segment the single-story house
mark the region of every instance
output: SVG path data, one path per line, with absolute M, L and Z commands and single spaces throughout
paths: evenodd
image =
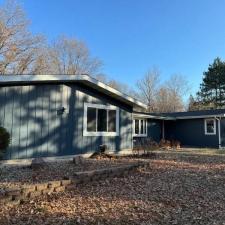
M 225 110 L 212 110 L 208 111 L 156 114 L 142 113 L 147 109 L 145 104 L 110 87 L 87 75 L 9 75 L 0 77 L 0 126 L 4 127 L 10 132 L 12 140 L 9 148 L 5 155 L 4 159 L 23 159 L 41 157 L 61 156 L 91 153 L 99 150 L 101 145 L 106 145 L 109 151 L 116 152 L 130 151 L 133 147 L 133 139 L 147 137 L 157 141 L 163 138 L 168 139 L 177 139 L 185 146 L 208 147 L 225 147 Z
M 134 120 L 133 124 L 134 130 L 134 139 L 137 139 L 141 137 L 152 137 L 157 143 L 160 139 L 173 140 L 178 140 L 182 146 L 188 147 L 215 148 L 225 148 L 225 109 L 217 109 L 215 110 L 206 110 L 183 112 L 177 112 L 156 114 L 152 113 L 146 113 L 134 112 L 133 115 Z M 142 122 L 146 128 L 147 129 L 142 129 Z

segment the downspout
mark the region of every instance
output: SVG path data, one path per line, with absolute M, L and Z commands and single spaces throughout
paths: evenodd
M 218 133 L 219 145 L 219 149 L 221 149 L 221 117 L 215 117 L 215 118 L 218 122 Z
M 165 131 L 164 120 L 162 120 L 162 139 L 165 139 Z
M 131 126 L 132 132 L 132 141 L 131 145 L 132 151 L 134 150 L 133 146 L 134 148 L 134 116 L 132 112 L 132 128 Z

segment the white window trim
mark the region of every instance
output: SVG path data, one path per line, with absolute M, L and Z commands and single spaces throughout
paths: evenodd
M 90 103 L 84 103 L 84 109 L 83 126 L 83 136 L 119 136 L 119 111 L 118 107 L 111 105 L 94 104 Z M 91 132 L 87 131 L 87 108 L 89 107 L 95 108 L 97 109 L 116 110 L 116 132 Z M 108 129 L 108 110 L 107 112 L 107 131 Z M 96 122 L 98 117 L 97 113 L 96 112 Z M 97 122 L 96 125 L 97 127 Z
M 212 119 L 205 119 L 204 121 L 205 135 L 216 135 L 216 119 L 210 118 Z M 212 121 L 213 119 L 214 127 L 214 132 L 212 133 L 208 133 L 207 130 L 207 121 Z
M 147 127 L 148 122 L 147 119 L 143 118 L 134 118 L 133 121 L 133 137 L 147 137 L 148 133 L 148 128 L 147 130 L 148 126 Z M 146 134 L 140 134 L 141 130 L 140 128 L 141 126 L 141 120 L 145 120 L 147 122 L 145 124 L 146 128 L 145 126 L 146 130 Z M 135 134 L 135 120 L 139 120 L 139 134 Z

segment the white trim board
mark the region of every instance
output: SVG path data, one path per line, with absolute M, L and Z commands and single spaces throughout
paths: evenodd
M 218 115 L 215 114 L 213 115 L 207 115 L 193 116 L 188 116 L 176 117 L 173 118 L 177 119 L 193 119 L 204 118 L 202 119 L 207 118 L 222 117 L 225 117 L 225 114 L 216 114 Z
M 133 121 L 133 137 L 147 137 L 148 135 L 148 128 L 147 130 L 148 126 L 148 122 L 146 118 L 134 118 Z M 144 134 L 142 134 L 140 133 L 141 129 L 141 120 L 146 121 L 145 124 L 146 133 Z M 135 134 L 135 120 L 136 120 L 140 121 L 138 122 L 139 124 L 139 134 Z
M 153 119 L 168 120 L 173 120 L 177 119 L 173 117 L 169 117 L 168 115 L 168 117 L 160 116 L 152 115 L 148 114 L 150 115 L 146 114 L 143 114 L 139 113 L 141 114 L 137 113 L 133 113 L 133 117 L 136 118 L 140 118 Z
M 208 118 L 221 117 L 225 117 L 225 114 L 219 114 L 207 115 L 191 116 L 179 116 L 175 117 L 167 116 L 160 116 L 152 115 L 137 113 L 133 113 L 134 118 L 146 118 L 153 119 L 168 120 L 172 120 L 189 119 L 201 119 Z
M 216 123 L 216 119 L 212 118 L 208 118 L 210 119 L 205 119 L 204 122 L 204 131 L 205 135 L 216 135 L 216 131 L 217 130 L 216 126 L 217 128 Z M 214 126 L 213 131 L 213 133 L 208 133 L 207 130 L 207 121 L 213 121 Z
M 84 107 L 83 122 L 83 136 L 119 136 L 119 108 L 115 106 L 111 105 L 96 104 L 88 103 L 84 103 Z M 116 110 L 116 132 L 91 132 L 87 131 L 87 108 L 90 107 L 97 109 L 103 109 L 107 110 L 107 131 L 108 129 L 108 110 Z M 97 125 L 97 119 L 98 117 L 96 112 L 96 114 L 96 127 Z
M 147 105 L 111 87 L 101 82 L 96 79 L 91 77 L 88 75 L 4 75 L 0 76 L 0 85 L 11 84 L 23 84 L 44 83 L 58 83 L 62 82 L 66 83 L 79 82 L 91 87 L 110 96 L 123 102 L 125 102 L 129 105 L 136 106 L 146 109 L 147 109 Z

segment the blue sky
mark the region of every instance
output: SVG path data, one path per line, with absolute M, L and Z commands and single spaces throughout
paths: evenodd
M 111 77 L 134 87 L 136 80 L 140 79 L 148 69 L 154 66 L 159 67 L 164 81 L 172 74 L 179 73 L 185 76 L 189 80 L 192 87 L 192 92 L 195 93 L 198 88 L 201 81 L 203 71 L 207 69 L 208 64 L 212 62 L 214 58 L 218 56 L 225 60 L 225 0 L 128 0 L 40 0 L 36 1 L 24 0 L 17 0 L 24 8 L 28 16 L 32 22 L 31 26 L 31 30 L 36 33 L 43 33 L 50 41 L 61 34 L 63 34 L 81 39 L 86 42 L 91 51 L 92 55 L 101 58 L 104 63 L 103 72 Z

